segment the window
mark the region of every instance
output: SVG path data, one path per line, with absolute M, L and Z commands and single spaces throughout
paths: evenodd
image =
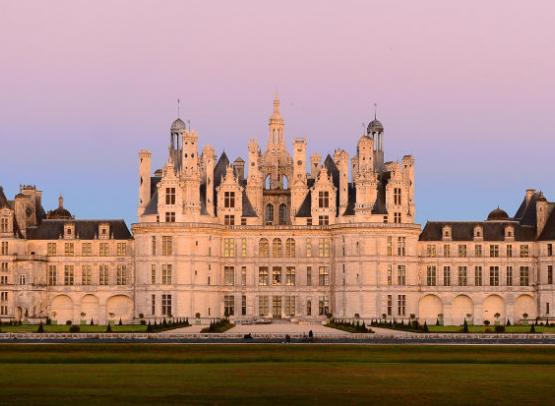
M 244 294 L 241 299 L 241 315 L 245 316 L 247 313 L 247 302 L 246 297 Z
M 386 224 L 388 223 L 388 217 L 389 216 L 385 215 L 383 217 L 383 223 Z
M 176 189 L 172 187 L 170 188 L 166 188 L 166 205 L 175 205 L 176 201 Z
M 74 243 L 65 243 L 64 248 L 64 252 L 65 256 L 73 256 L 74 254 Z
M 152 294 L 151 297 L 151 314 L 154 315 L 156 314 L 156 298 L 155 294 Z
M 72 265 L 65 265 L 64 268 L 64 285 L 69 286 L 73 286 L 74 284 L 74 266 Z
M 224 298 L 224 315 L 227 316 L 233 316 L 235 313 L 235 299 L 236 298 L 231 295 L 225 295 Z
M 405 256 L 406 254 L 406 237 L 398 237 L 397 242 L 397 255 L 400 256 Z
M 273 267 L 272 270 L 272 285 L 281 285 L 282 281 L 282 271 L 281 267 Z
M 529 255 L 529 246 L 527 245 L 520 245 L 520 257 L 523 258 L 527 258 Z
M 282 297 L 280 296 L 273 296 L 272 299 L 272 314 L 274 318 L 280 318 L 282 315 Z
M 21 285 L 25 285 L 26 283 L 26 275 L 24 274 L 20 274 L 18 278 L 18 284 Z
M 318 198 L 318 202 L 319 208 L 329 208 L 329 192 L 327 191 L 319 191 Z
M 387 256 L 392 256 L 393 254 L 393 238 L 389 236 L 388 238 L 387 236 Z
M 6 291 L 0 293 L 0 302 L 1 300 L 2 304 L 0 304 L 0 316 L 7 316 L 8 312 L 8 307 L 6 303 L 8 300 L 8 292 L 4 292 Z
M 397 315 L 400 316 L 405 316 L 406 312 L 406 295 L 398 295 L 398 310 Z
M 320 266 L 319 269 L 319 285 L 322 286 L 328 286 L 329 284 L 329 271 L 327 266 Z
M 233 286 L 234 284 L 234 267 L 227 266 L 225 267 L 224 268 L 224 285 L 229 286 Z
M 151 239 L 151 255 L 155 256 L 156 254 L 157 256 L 157 249 L 156 238 L 154 235 Z
M 483 282 L 482 275 L 482 267 L 480 266 L 476 266 L 475 269 L 475 286 L 482 286 Z
M 307 286 L 312 286 L 312 269 L 309 265 L 307 268 L 306 281 Z
M 461 257 L 466 257 L 467 255 L 467 249 L 466 245 L 458 245 L 458 256 Z
M 329 298 L 326 296 L 321 296 L 319 299 L 319 315 L 324 316 L 329 314 Z
M 511 266 L 507 266 L 506 271 L 506 285 L 508 286 L 512 286 L 513 284 L 513 267 Z
M 443 249 L 444 257 L 450 257 L 450 245 L 446 245 L 448 244 L 444 245 Z
M 548 302 L 546 302 L 546 314 L 550 314 L 550 303 Z
M 230 226 L 236 225 L 235 224 L 235 216 L 233 215 L 224 215 L 224 224 Z
M 247 279 L 247 275 L 246 268 L 244 265 L 241 269 L 241 284 L 243 287 L 246 286 Z
M 329 216 L 327 215 L 319 215 L 318 220 L 319 218 L 319 226 L 325 226 L 329 225 Z
M 167 285 L 171 284 L 172 282 L 172 264 L 162 264 L 161 274 L 161 283 Z
M 394 212 L 394 223 L 399 224 L 401 223 L 401 213 L 397 212 Z
M 1 247 L 0 254 L 3 255 L 8 255 L 8 242 L 3 242 L 1 243 Z
M 246 257 L 247 255 L 247 240 L 246 238 L 242 238 L 241 241 L 241 256 Z
M 0 276 L 0 284 L 3 285 L 7 285 L 8 283 L 8 276 L 6 275 L 2 275 L 4 276 Z
M 235 192 L 226 191 L 225 193 L 224 191 L 224 207 L 227 208 L 235 208 Z
M 319 242 L 319 256 L 322 257 L 329 257 L 330 255 L 330 240 L 328 239 L 320 239 Z
M 306 303 L 306 314 L 307 316 L 311 316 L 312 314 L 312 302 L 311 300 L 307 300 Z
M 279 224 L 281 225 L 285 225 L 288 223 L 288 219 L 287 206 L 284 204 L 280 204 L 279 209 Z
M 48 280 L 47 282 L 49 286 L 53 286 L 57 285 L 57 270 L 56 265 L 49 265 L 48 268 Z
M 513 256 L 513 252 L 512 248 L 513 248 L 511 244 L 510 244 L 506 246 L 506 255 L 507 257 L 511 257 Z
M 529 267 L 527 266 L 521 266 L 520 269 L 520 286 L 529 286 Z
M 391 295 L 387 295 L 387 316 L 392 316 L 393 300 L 393 296 Z
M 467 275 L 467 267 L 465 266 L 459 266 L 458 269 L 458 285 L 461 286 L 467 286 L 468 282 Z
M 312 243 L 311 239 L 307 239 L 306 242 L 306 256 L 308 257 L 312 257 Z
M 394 188 L 394 205 L 401 205 L 401 188 Z
M 451 284 L 451 277 L 450 266 L 444 266 L 443 269 L 443 285 L 446 286 L 450 286 Z
M 91 256 L 92 254 L 92 243 L 88 242 L 83 242 L 81 248 L 82 256 Z
M 151 284 L 156 284 L 157 277 L 156 276 L 157 272 L 156 271 L 156 264 L 151 264 Z
M 259 240 L 259 256 L 262 257 L 268 257 L 269 255 L 269 243 L 267 239 L 265 238 L 263 238 Z
M 398 265 L 397 268 L 397 279 L 398 285 L 402 286 L 406 285 L 406 266 L 404 265 Z
M 427 269 L 427 286 L 436 286 L 436 277 L 437 279 L 436 270 L 436 266 L 428 266 Z
M 281 239 L 277 238 L 274 238 L 272 242 L 272 256 L 275 257 L 281 257 L 282 255 L 282 244 Z
M 9 232 L 8 231 L 8 218 L 6 217 L 2 217 L 0 220 L 0 232 L 5 233 Z
M 8 270 L 8 264 L 7 262 L 3 262 L 0 264 L 1 266 L 0 270 L 3 272 L 7 272 Z
M 99 245 L 99 255 L 102 256 L 108 256 L 109 254 L 109 243 L 103 242 L 102 241 Z
M 47 243 L 47 255 L 52 256 L 56 255 L 56 243 Z
M 490 266 L 490 271 L 489 269 L 490 275 L 490 286 L 499 286 L 499 267 L 497 266 Z
M 482 245 L 475 245 L 475 257 L 482 257 Z
M 162 315 L 167 316 L 171 316 L 172 314 L 172 295 L 170 294 L 162 294 L 161 301 L 162 311 Z
M 127 255 L 127 247 L 125 242 L 120 242 L 118 243 L 117 244 L 117 256 L 123 256 Z
M 116 266 L 116 284 L 119 285 L 127 285 L 128 283 L 128 278 L 126 265 L 121 264 Z
M 499 246 L 497 245 L 490 245 L 490 257 L 499 257 Z
M 91 285 L 92 283 L 92 266 L 90 265 L 83 265 L 82 268 L 82 285 Z
M 269 297 L 267 296 L 259 296 L 258 301 L 259 307 L 258 305 L 259 311 L 259 316 L 264 317 L 268 315 L 269 313 Z
M 99 285 L 108 285 L 109 283 L 109 278 L 108 265 L 100 265 L 99 268 Z
M 166 212 L 165 215 L 165 222 L 174 222 L 176 221 L 176 217 L 175 212 Z
M 288 257 L 293 258 L 296 256 L 295 247 L 295 240 L 292 238 L 288 238 L 286 241 L 285 252 L 285 256 Z
M 436 246 L 432 244 L 428 244 L 427 246 L 426 255 L 428 257 L 437 257 Z
M 306 219 L 306 225 L 308 226 L 312 226 L 312 218 L 310 217 Z
M 393 277 L 392 273 L 393 273 L 392 269 L 392 265 L 389 264 L 387 267 L 387 285 L 392 285 L 392 281 Z
M 262 286 L 268 286 L 269 284 L 269 272 L 268 267 L 259 267 L 259 285 Z
M 232 238 L 224 238 L 224 257 L 234 257 L 235 255 L 235 240 Z
M 295 267 L 287 267 L 286 270 L 286 277 L 285 282 L 287 286 L 292 286 L 296 284 L 296 276 Z
M 552 265 L 548 265 L 547 270 L 547 284 L 553 284 L 553 267 Z
M 285 316 L 295 316 L 296 299 L 295 296 L 285 296 L 284 310 Z
M 247 219 L 245 217 L 241 217 L 241 224 L 242 226 L 247 225 Z
M 172 247 L 173 243 L 172 238 L 171 236 L 162 236 L 162 255 L 164 256 L 168 256 L 172 255 Z
M 547 246 L 547 256 L 551 257 L 552 255 L 553 257 L 553 245 L 552 243 L 548 243 Z
M 267 204 L 265 210 L 265 224 L 267 225 L 271 225 L 273 224 L 274 214 L 274 209 L 272 204 Z

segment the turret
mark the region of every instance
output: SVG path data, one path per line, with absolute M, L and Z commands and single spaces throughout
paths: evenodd
M 318 153 L 314 153 L 312 154 L 311 155 L 311 177 L 315 180 L 318 176 L 320 171 L 321 155 Z
M 377 119 L 375 114 L 374 121 L 373 119 L 369 124 L 367 128 L 367 136 L 371 138 L 373 142 L 374 154 L 374 163 L 376 170 L 381 171 L 383 167 L 384 161 L 384 151 L 383 144 L 384 128 L 381 122 Z
M 151 184 L 150 180 L 151 168 L 151 153 L 146 150 L 141 150 L 139 153 L 139 195 L 138 214 L 139 218 L 143 213 L 146 206 L 150 200 L 151 192 Z
M 334 161 L 339 171 L 339 216 L 343 215 L 347 207 L 348 203 L 348 189 L 349 177 L 348 172 L 349 158 L 348 154 L 345 150 L 339 149 L 334 152 Z
M 260 171 L 260 150 L 256 140 L 251 138 L 248 145 L 248 150 L 247 185 L 246 190 L 248 198 L 257 214 L 260 216 L 262 215 L 262 205 L 263 183 L 262 175 Z
M 540 191 L 540 194 L 536 201 L 536 214 L 537 236 L 541 234 L 547 222 L 549 215 L 549 204 L 544 196 Z
M 302 138 L 298 138 L 294 140 L 293 147 L 294 152 L 293 167 L 293 178 L 291 181 L 291 217 L 295 216 L 300 206 L 304 200 L 308 192 L 306 174 L 306 141 Z
M 215 158 L 216 160 L 215 152 L 212 146 L 207 145 L 203 148 L 202 159 L 204 170 L 204 176 L 203 183 L 205 184 L 206 194 L 205 192 L 206 204 L 206 209 L 209 216 L 214 216 L 214 178 Z

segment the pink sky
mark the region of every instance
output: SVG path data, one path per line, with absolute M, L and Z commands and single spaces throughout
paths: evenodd
M 542 189 L 554 201 L 553 165 L 555 112 L 555 2 L 479 1 L 454 2 L 436 1 L 272 1 L 203 2 L 199 1 L 0 1 L 0 183 L 12 197 L 20 183 L 37 184 L 44 192 L 47 209 L 56 205 L 56 194 L 63 192 L 68 208 L 80 217 L 122 217 L 135 222 L 137 191 L 137 153 L 140 148 L 153 150 L 155 166 L 160 167 L 166 158 L 169 125 L 176 115 L 176 97 L 182 100 L 182 116 L 199 132 L 201 144 L 212 143 L 219 154 L 224 149 L 232 159 L 241 154 L 245 159 L 247 139 L 257 136 L 264 146 L 273 93 L 279 91 L 288 139 L 306 135 L 310 150 L 328 154 L 339 146 L 354 154 L 362 123 L 372 119 L 374 102 L 378 103 L 378 117 L 384 122 L 386 159 L 397 159 L 407 152 L 416 156 L 417 219 L 422 223 L 428 219 L 481 219 L 496 205 L 514 212 L 527 186 Z

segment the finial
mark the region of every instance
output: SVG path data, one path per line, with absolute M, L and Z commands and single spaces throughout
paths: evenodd
M 59 204 L 59 208 L 63 208 L 63 197 L 61 193 L 60 194 L 58 200 Z
M 377 103 L 374 103 L 374 120 L 378 119 L 377 118 Z
M 191 121 L 189 120 L 187 120 L 187 122 L 189 133 L 191 130 Z
M 177 117 L 180 118 L 180 100 L 181 99 L 177 98 Z

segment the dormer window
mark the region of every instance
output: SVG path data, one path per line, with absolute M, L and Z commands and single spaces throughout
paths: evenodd
M 514 228 L 511 226 L 506 226 L 505 229 L 505 238 L 508 239 L 513 239 L 514 237 Z
M 99 225 L 99 229 L 98 236 L 99 234 L 99 239 L 109 239 L 110 231 L 110 229 L 109 224 L 106 224 L 104 223 Z
M 482 239 L 483 237 L 483 230 L 481 226 L 477 226 L 475 227 L 474 228 L 474 239 Z
M 452 236 L 452 230 L 451 226 L 444 226 L 442 230 L 442 238 L 445 240 L 451 240 Z
M 64 227 L 64 238 L 69 239 L 75 238 L 75 224 L 65 224 Z

